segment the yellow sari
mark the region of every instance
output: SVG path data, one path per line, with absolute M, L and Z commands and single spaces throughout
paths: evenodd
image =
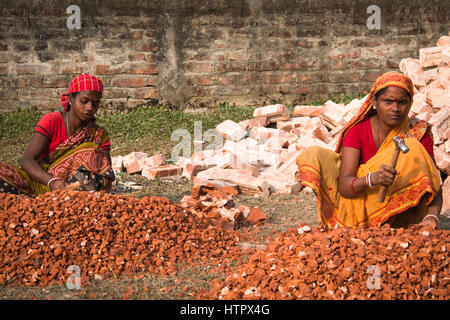
M 319 147 L 312 147 L 304 150 L 296 160 L 303 185 L 307 186 L 313 189 L 317 197 L 318 215 L 319 224 L 332 228 L 340 226 L 352 228 L 369 227 L 377 227 L 388 221 L 397 225 L 405 225 L 404 217 L 400 214 L 411 208 L 417 207 L 416 223 L 420 222 L 426 214 L 426 206 L 430 204 L 439 192 L 441 183 L 440 174 L 429 154 L 420 142 L 425 132 L 430 130 L 425 121 L 414 121 L 407 118 L 397 127 L 391 130 L 375 155 L 368 161 L 357 169 L 357 177 L 364 177 L 370 172 L 377 171 L 382 163 L 389 164 L 395 147 L 393 140 L 394 135 L 403 138 L 410 151 L 399 156 L 396 168 L 400 173 L 395 179 L 393 184 L 388 187 L 384 203 L 377 203 L 377 196 L 380 186 L 367 189 L 354 198 L 345 198 L 338 193 L 338 181 L 343 139 L 350 128 L 365 118 L 372 107 L 370 97 L 383 88 L 394 85 L 404 88 L 413 95 L 412 83 L 408 82 L 403 75 L 396 73 L 389 73 L 380 77 L 372 89 L 370 94 L 360 111 L 347 125 L 341 134 L 336 152 Z

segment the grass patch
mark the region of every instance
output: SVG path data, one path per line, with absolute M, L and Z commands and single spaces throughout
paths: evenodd
M 0 135 L 1 139 L 16 139 L 25 132 L 29 132 L 32 131 L 39 120 L 42 116 L 41 112 L 35 109 L 18 109 L 18 110 L 11 112 L 0 113 Z
M 13 165 L 19 166 L 21 158 L 31 138 L 35 126 L 42 116 L 40 111 L 33 109 L 23 109 L 10 112 L 0 113 L 0 161 L 5 161 Z

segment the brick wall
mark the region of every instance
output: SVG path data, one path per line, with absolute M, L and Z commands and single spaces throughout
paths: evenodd
M 432 46 L 441 35 L 447 35 L 450 29 L 448 0 L 422 1 L 372 1 L 276 0 L 201 0 L 101 1 L 87 0 L 3 1 L 0 16 L 0 111 L 35 106 L 42 109 L 51 110 L 59 107 L 59 95 L 66 90 L 70 81 L 75 75 L 85 72 L 99 76 L 105 83 L 104 107 L 116 109 L 159 103 L 191 108 L 214 105 L 220 102 L 257 105 L 274 102 L 299 103 L 309 100 L 365 93 L 380 73 L 397 69 L 401 58 L 418 57 L 418 48 Z M 81 30 L 68 30 L 66 7 L 77 4 L 81 10 Z M 368 30 L 366 7 L 377 4 L 381 9 L 381 29 Z

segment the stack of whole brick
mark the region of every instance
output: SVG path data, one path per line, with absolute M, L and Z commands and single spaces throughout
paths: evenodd
M 164 156 L 159 154 L 149 157 L 147 153 L 141 152 L 132 152 L 125 156 L 118 156 L 112 157 L 113 169 L 117 172 L 125 171 L 130 174 L 139 173 L 150 179 L 158 177 L 181 176 L 194 180 L 195 186 L 211 183 L 217 186 L 230 186 L 237 187 L 239 191 L 259 195 L 266 193 L 297 193 L 301 188 L 301 184 L 295 175 L 297 171 L 295 160 L 301 151 L 310 146 L 317 145 L 332 149 L 337 141 L 339 131 L 333 126 L 342 126 L 345 120 L 335 121 L 341 117 L 350 118 L 359 108 L 364 100 L 354 100 L 348 105 L 338 105 L 331 101 L 327 101 L 324 106 L 297 106 L 294 111 L 294 117 L 290 118 L 290 111 L 285 105 L 279 104 L 261 107 L 254 109 L 254 118 L 245 120 L 238 123 L 228 120 L 221 123 L 216 127 L 217 135 L 224 139 L 218 148 L 196 152 L 189 158 L 180 157 L 175 165 L 168 164 Z M 335 112 L 339 112 L 339 117 L 336 116 Z
M 341 228 L 325 232 L 317 228 L 304 225 L 299 228 L 278 234 L 276 238 L 271 240 L 265 249 L 257 251 L 250 257 L 248 262 L 240 265 L 222 281 L 213 279 L 211 291 L 200 291 L 197 298 L 204 299 L 379 299 L 448 299 L 450 295 L 450 269 L 449 248 L 450 232 L 446 230 L 432 230 L 415 226 L 408 229 L 392 229 L 388 227 L 354 230 Z
M 334 150 L 341 129 L 354 116 L 361 106 L 364 100 L 355 99 L 347 105 L 340 105 L 328 100 L 323 106 L 295 106 L 292 119 L 291 112 L 285 105 L 279 104 L 265 106 L 254 109 L 253 118 L 237 123 L 227 119 L 216 127 L 217 134 L 225 141 L 219 148 L 194 153 L 191 158 L 180 158 L 176 164 L 184 169 L 182 175 L 194 181 L 194 185 L 202 185 L 206 183 L 220 184 L 224 182 L 237 187 L 241 192 L 259 195 L 267 193 L 297 193 L 302 187 L 297 175 L 297 167 L 295 160 L 302 151 L 311 146 L 320 146 Z
M 156 272 L 162 274 L 172 274 L 177 272 L 176 263 L 208 263 L 225 265 L 237 257 L 240 251 L 235 245 L 236 236 L 233 231 L 217 227 L 208 220 L 186 212 L 180 205 L 170 203 L 168 199 L 157 197 L 136 198 L 99 193 L 58 191 L 54 193 L 47 193 L 34 198 L 0 193 L 0 285 L 9 284 L 13 285 L 44 286 L 56 284 L 64 284 L 71 275 L 67 271 L 72 264 L 80 268 L 82 285 L 93 279 L 116 277 L 121 275 L 142 272 Z
M 161 154 L 156 154 L 149 157 L 147 153 L 141 152 L 132 152 L 125 156 L 118 156 L 112 157 L 112 167 L 115 172 L 121 172 L 125 169 L 126 172 L 130 174 L 139 173 L 143 176 L 149 179 L 154 179 L 158 177 L 162 178 L 164 177 L 175 176 L 181 174 L 181 168 L 174 165 L 168 164 L 166 158 Z

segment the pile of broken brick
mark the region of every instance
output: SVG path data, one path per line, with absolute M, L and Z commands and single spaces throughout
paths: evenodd
M 234 260 L 242 254 L 241 249 L 235 245 L 238 240 L 236 232 L 216 226 L 213 219 L 200 218 L 165 198 L 159 197 L 146 197 L 138 198 L 101 192 L 71 191 L 65 190 L 45 193 L 33 198 L 22 195 L 0 193 L 0 286 L 47 286 L 67 283 L 68 278 L 80 277 L 82 287 L 94 280 L 111 279 L 138 273 L 176 274 L 180 265 L 185 264 L 207 265 L 212 263 L 224 273 Z M 78 274 L 71 274 L 74 266 L 78 268 Z
M 263 249 L 257 251 L 245 262 L 236 266 L 232 273 L 227 274 L 224 280 L 214 278 L 208 288 L 198 292 L 197 299 L 217 299 L 232 300 L 241 299 L 282 300 L 286 299 L 331 300 L 421 300 L 432 299 L 447 300 L 450 294 L 449 281 L 450 274 L 449 263 L 449 238 L 450 234 L 448 230 L 431 230 L 426 227 L 414 226 L 407 229 L 393 229 L 386 225 L 380 228 L 361 229 L 357 230 L 341 228 L 326 231 L 317 227 L 302 226 L 280 233 Z
M 219 188 L 209 183 L 208 184 L 199 186 L 192 188 L 191 195 L 184 196 L 180 201 L 180 205 L 187 210 L 195 214 L 200 218 L 204 217 L 209 218 L 214 225 L 228 229 L 239 228 L 237 227 L 248 225 L 254 226 L 259 224 L 266 220 L 267 216 L 257 207 L 252 208 L 248 206 L 236 204 L 232 197 L 238 194 L 237 188 L 228 186 L 228 187 Z
M 177 176 L 185 177 L 193 180 L 194 186 L 200 186 L 208 183 L 222 188 L 229 186 L 236 187 L 239 192 L 259 196 L 266 196 L 272 193 L 283 194 L 297 193 L 303 188 L 297 174 L 296 159 L 302 151 L 311 146 L 321 146 L 335 151 L 340 133 L 344 127 L 357 113 L 367 97 L 356 99 L 347 104 L 337 104 L 330 100 L 321 106 L 303 105 L 295 106 L 292 116 L 290 111 L 283 103 L 255 108 L 252 118 L 237 123 L 231 120 L 224 121 L 215 128 L 219 137 L 223 138 L 223 143 L 217 148 L 194 152 L 190 158 L 180 157 L 170 165 L 162 154 L 157 154 L 150 157 L 144 152 L 133 152 L 125 156 L 113 157 L 113 169 L 117 172 L 125 170 L 129 173 L 139 173 L 150 179 Z M 400 70 L 412 78 L 416 89 L 410 115 L 427 121 L 433 125 L 434 151 L 437 166 L 444 175 L 450 175 L 450 36 L 442 36 L 435 47 L 419 49 L 419 59 L 408 58 L 400 61 Z M 444 212 L 450 212 L 450 181 L 448 177 L 444 183 Z

